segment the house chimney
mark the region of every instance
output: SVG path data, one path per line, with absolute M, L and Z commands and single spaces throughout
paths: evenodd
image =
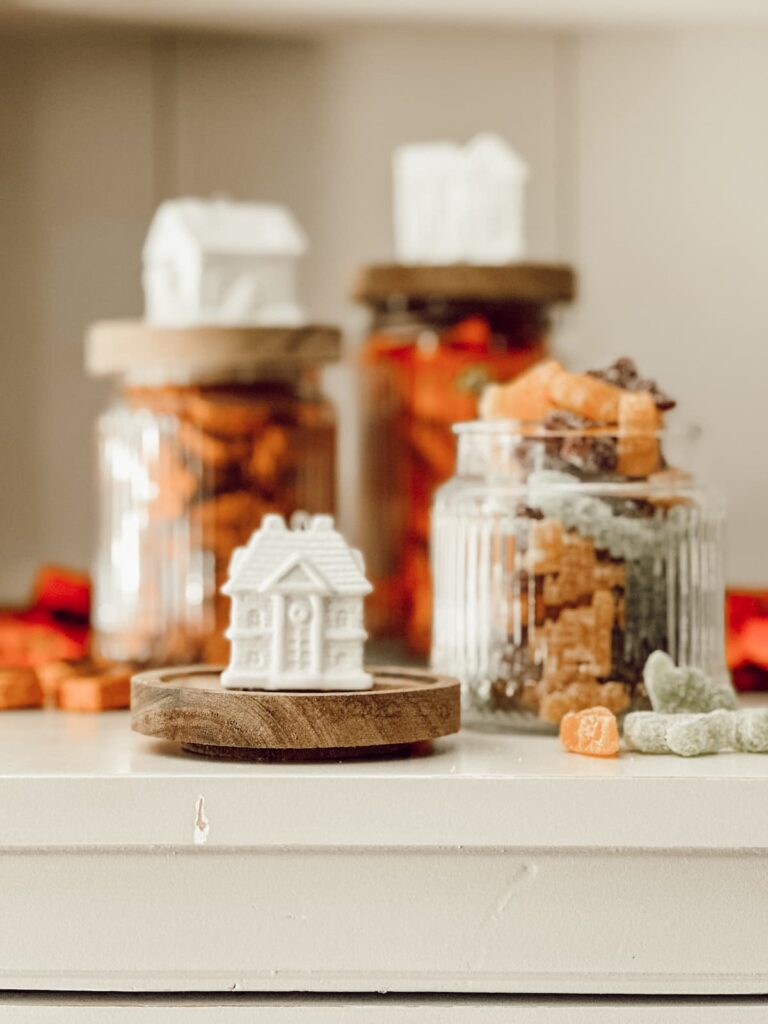
M 284 531 L 286 527 L 285 521 L 281 515 L 277 514 L 266 514 L 261 521 L 261 529 L 265 531 L 275 532 L 280 531 Z
M 332 516 L 328 515 L 315 515 L 312 520 L 310 529 L 314 532 L 331 531 L 334 527 L 334 520 Z

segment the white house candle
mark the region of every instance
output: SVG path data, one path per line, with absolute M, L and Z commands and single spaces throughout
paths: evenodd
M 334 527 L 332 516 L 320 515 L 309 518 L 304 527 L 291 530 L 280 515 L 266 515 L 246 546 L 235 549 L 229 567 L 229 578 L 221 589 L 232 601 L 228 638 L 231 642 L 230 662 L 220 679 L 225 688 L 276 690 L 362 690 L 372 688 L 373 679 L 363 668 L 363 647 L 367 635 L 363 625 L 363 598 L 373 589 L 366 577 L 361 553 L 351 547 Z

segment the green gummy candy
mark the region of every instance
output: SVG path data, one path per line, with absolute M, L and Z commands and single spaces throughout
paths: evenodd
M 676 667 L 669 655 L 659 650 L 652 653 L 647 660 L 643 674 L 645 688 L 654 711 L 671 714 L 692 713 L 705 713 L 720 709 L 733 710 L 736 706 L 736 695 L 730 683 L 711 680 L 702 670 L 691 667 Z
M 744 710 L 735 713 L 735 746 L 739 751 L 758 753 L 768 753 L 768 708 Z
M 651 712 L 629 712 L 624 718 L 623 727 L 623 739 L 628 749 L 646 753 L 669 753 L 670 749 L 666 739 L 669 722 L 672 716 Z
M 720 709 L 705 714 L 685 715 L 674 715 L 667 729 L 666 738 L 671 752 L 684 757 L 697 756 L 716 753 L 734 746 L 734 714 L 726 710 Z
M 633 712 L 625 716 L 623 736 L 628 749 L 651 754 L 671 753 L 686 757 L 715 753 L 736 746 L 737 713 L 722 708 L 711 712 L 700 714 L 676 714 L 652 712 Z M 768 717 L 763 725 L 768 731 Z

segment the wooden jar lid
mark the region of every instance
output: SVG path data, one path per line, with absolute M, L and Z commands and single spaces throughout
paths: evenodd
M 271 365 L 290 366 L 308 366 L 338 360 L 341 352 L 341 334 L 336 327 L 311 325 L 299 327 L 217 326 L 165 327 L 129 320 L 98 322 L 91 327 L 86 338 L 86 370 L 95 376 L 139 370 L 162 369 L 206 373 Z
M 223 689 L 220 684 L 221 669 L 212 665 L 144 672 L 132 680 L 131 725 L 135 732 L 181 743 L 185 749 L 214 756 L 243 759 L 335 759 L 388 754 L 456 732 L 460 726 L 460 686 L 456 680 L 416 670 L 393 668 L 373 668 L 374 687 L 365 691 L 292 692 Z
M 429 265 L 376 264 L 363 267 L 358 273 L 352 292 L 354 300 L 372 305 L 380 305 L 397 294 L 413 299 L 442 298 L 446 299 L 535 304 L 547 304 L 572 301 L 575 296 L 576 282 L 575 272 L 567 264 L 521 263 L 487 266 L 465 264 Z

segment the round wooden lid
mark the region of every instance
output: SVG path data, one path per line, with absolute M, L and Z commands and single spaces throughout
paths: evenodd
M 375 264 L 361 268 L 353 285 L 352 296 L 357 301 L 378 306 L 397 294 L 414 299 L 440 298 L 462 300 L 481 300 L 496 302 L 546 304 L 571 301 L 575 297 L 576 279 L 574 270 L 565 264 L 521 263 L 487 266 L 463 264 L 431 265 Z
M 374 687 L 364 691 L 295 692 L 223 689 L 220 684 L 220 667 L 196 666 L 187 668 L 167 669 L 141 673 L 132 680 L 131 721 L 133 731 L 177 742 L 192 750 L 227 757 L 239 750 L 244 757 L 280 752 L 288 756 L 363 756 L 391 748 L 420 743 L 456 732 L 460 726 L 460 689 L 458 681 L 419 670 L 373 667 Z
M 191 373 L 209 373 L 271 365 L 288 366 L 303 366 L 335 361 L 341 354 L 341 334 L 336 327 L 310 325 L 301 327 L 219 326 L 165 327 L 130 320 L 98 322 L 91 327 L 86 338 L 85 362 L 87 371 L 96 376 L 130 371 L 155 369 L 185 371 Z

